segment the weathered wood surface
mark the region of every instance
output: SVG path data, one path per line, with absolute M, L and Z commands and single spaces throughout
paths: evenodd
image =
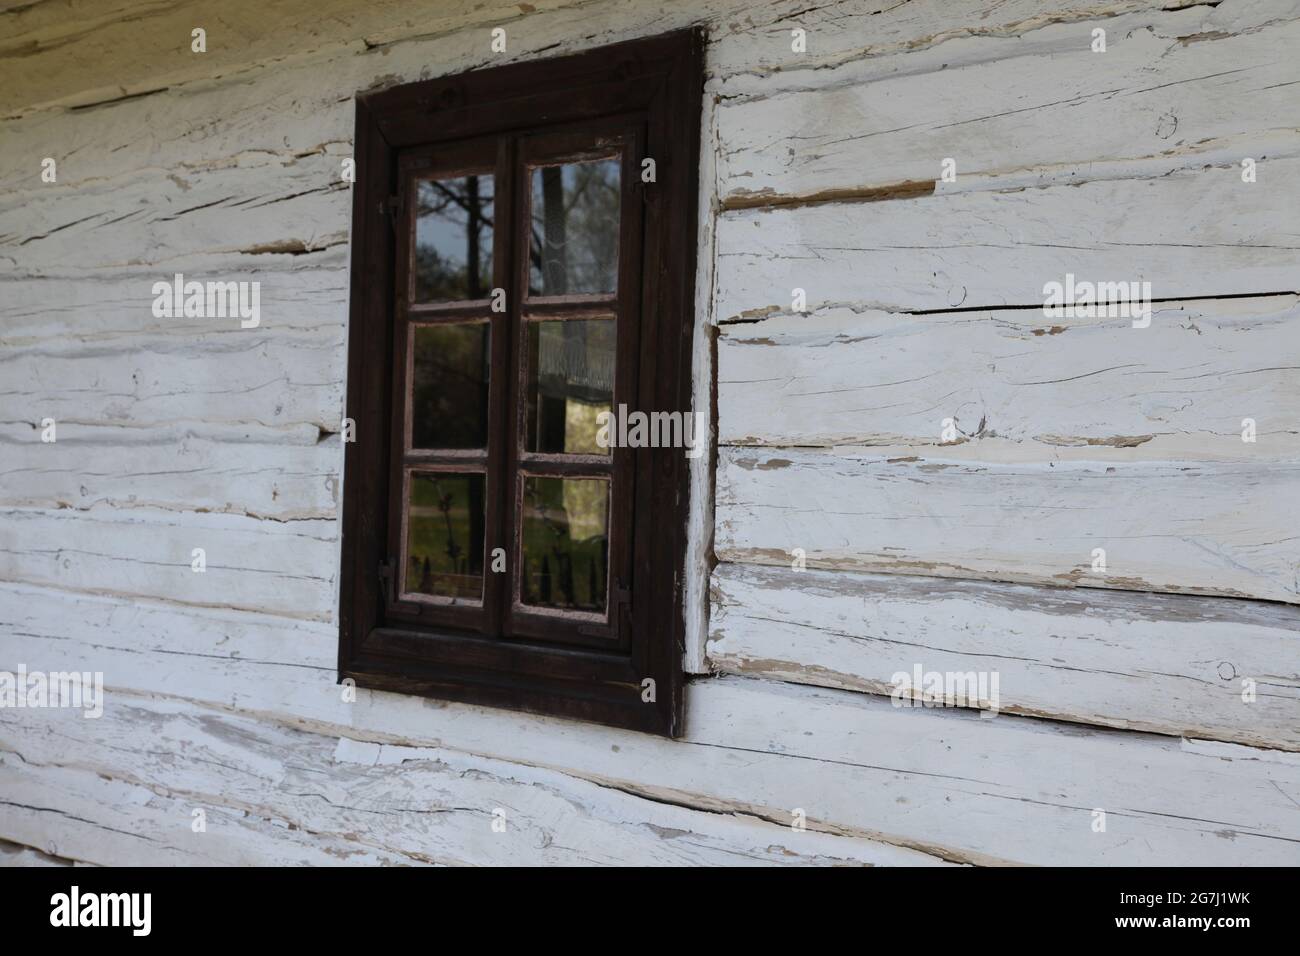
M 1108 462 L 1084 459 L 1027 463 L 973 462 L 945 456 L 944 449 L 896 457 L 887 449 L 820 451 L 723 448 L 719 457 L 716 548 L 720 560 L 790 566 L 792 549 L 802 548 L 809 566 L 1065 585 L 1300 601 L 1297 561 L 1298 516 L 1292 502 L 1300 476 L 1298 463 Z M 1095 549 L 1105 549 L 1105 569 L 1094 570 Z
M 334 18 L 321 17 L 320 4 L 277 4 L 277 17 L 299 17 L 299 28 L 320 38 L 309 50 L 284 58 L 284 44 L 294 31 L 265 34 L 276 52 L 268 59 L 262 46 L 215 36 L 206 55 L 188 54 L 188 29 L 128 20 L 117 28 L 130 32 L 130 43 L 115 44 L 108 29 L 86 30 L 70 42 L 61 34 L 70 19 L 64 14 L 25 26 L 9 22 L 11 46 L 0 46 L 0 68 L 13 78 L 4 93 L 19 102 L 25 85 L 36 84 L 42 97 L 6 121 L 6 149 L 0 157 L 0 193 L 39 190 L 41 197 L 140 174 L 188 185 L 191 172 L 230 167 L 284 169 L 323 154 L 339 159 L 349 154 L 352 129 L 351 97 L 359 90 L 430 76 L 432 62 L 447 74 L 513 60 L 566 52 L 698 23 L 708 26 L 710 84 L 728 99 L 744 94 L 755 84 L 765 93 L 773 74 L 814 78 L 836 63 L 908 51 L 912 53 L 972 43 L 984 59 L 998 59 L 1022 43 L 1014 38 L 1066 20 L 1086 29 L 1088 20 L 1161 7 L 1159 0 L 1010 0 L 991 11 L 983 0 L 930 0 L 899 5 L 891 0 L 848 0 L 811 7 L 800 0 L 783 0 L 756 8 L 747 0 L 683 0 L 650 7 L 630 1 L 537 10 L 523 17 L 513 3 L 449 11 L 441 0 L 388 0 L 359 9 L 351 0 L 330 0 L 330 7 L 346 7 Z M 455 29 L 458 16 L 463 21 L 495 17 L 510 33 L 508 54 L 491 53 L 487 23 L 480 33 Z M 58 184 L 39 183 L 40 160 L 52 153 L 60 162 Z M 799 22 L 811 32 L 807 53 L 792 53 L 790 29 Z M 68 112 L 55 100 L 55 72 L 67 91 L 61 102 L 107 105 Z M 162 83 L 161 76 L 180 52 L 186 69 Z M 145 44 L 156 45 L 153 56 L 140 54 Z M 385 30 L 380 23 L 395 16 L 398 21 Z
M 1151 179 L 1117 179 L 998 192 L 965 192 L 873 203 L 840 203 L 724 213 L 717 224 L 717 319 L 725 321 L 792 311 L 792 289 L 804 289 L 808 310 L 837 305 L 907 311 L 1043 304 L 1045 283 L 1075 275 L 1080 281 L 1148 281 L 1155 300 L 1300 289 L 1300 191 L 1291 186 L 1268 188 L 1242 181 L 1236 163 L 1152 175 Z M 1274 183 L 1293 184 L 1300 178 L 1300 158 L 1282 158 L 1268 162 Z
M 83 105 L 135 95 L 146 90 L 238 72 L 239 66 L 260 61 L 283 59 L 287 53 L 343 46 L 355 51 L 421 35 L 463 31 L 462 40 L 468 40 L 475 27 L 481 28 L 481 46 L 488 50 L 488 27 L 521 13 L 516 5 L 426 2 L 417 6 L 402 0 L 378 0 L 360 7 L 350 0 L 259 6 L 254 18 L 248 5 L 162 4 L 145 0 L 130 0 L 107 8 L 93 0 L 79 0 L 71 4 L 32 3 L 3 13 L 5 42 L 0 47 L 0 65 L 22 59 L 32 64 L 34 76 L 9 67 L 13 82 L 0 102 L 0 112 L 62 104 Z M 191 30 L 201 26 L 207 33 L 207 52 L 196 53 L 191 50 Z M 538 0 L 530 9 L 562 7 L 566 0 Z M 93 72 L 77 68 L 87 63 L 96 64 Z
M 211 607 L 231 607 L 315 620 L 331 620 L 335 617 L 338 558 L 337 524 L 334 520 L 263 521 L 239 515 L 152 513 L 0 510 L 0 581 L 45 585 L 71 592 L 87 592 Z M 205 551 L 206 570 L 200 574 L 192 569 L 196 547 Z
M 1174 459 L 1270 462 L 1300 458 L 1300 430 L 1291 411 L 1300 405 L 1300 298 L 1287 296 L 1155 304 L 1149 328 L 1135 328 L 1123 318 L 1048 318 L 1035 309 L 913 315 L 844 309 L 724 326 L 719 337 L 718 399 L 720 443 L 735 445 L 833 446 L 846 444 L 935 446 L 944 443 L 944 420 L 951 418 L 966 454 L 1047 459 L 1076 448 L 1101 460 Z M 1243 420 L 1256 423 L 1256 442 L 1242 441 Z
M 955 58 L 959 51 L 986 50 L 989 59 L 1007 56 L 1011 49 L 1031 43 L 1037 32 L 1061 23 L 1075 24 L 1089 35 L 1094 21 L 1165 7 L 1204 6 L 1189 0 L 1083 0 L 1069 4 L 1047 0 L 1011 0 L 992 6 L 983 0 L 951 0 L 899 3 L 894 0 L 851 0 L 814 4 L 795 0 L 752 7 L 742 15 L 719 19 L 710 61 L 714 90 L 727 99 L 770 93 L 774 75 L 783 83 L 816 85 L 842 64 L 878 58 L 886 65 L 891 54 L 910 53 L 914 59 L 930 51 Z M 805 29 L 808 48 L 802 53 L 792 51 L 792 29 Z M 1243 5 L 1244 0 L 1225 0 L 1230 7 Z
M 341 446 L 338 435 L 324 437 L 317 427 L 305 425 L 279 429 L 245 426 L 194 425 L 136 428 L 65 423 L 57 425 L 55 442 L 41 442 L 41 425 L 0 425 L 0 508 L 103 510 L 157 509 L 180 512 L 226 512 L 273 520 L 333 519 L 337 513 Z
M 110 346 L 115 343 L 149 341 L 222 341 L 202 337 L 214 333 L 234 335 L 319 332 L 323 337 L 341 333 L 346 326 L 348 293 L 346 273 L 338 268 L 305 267 L 297 263 L 317 256 L 274 256 L 287 267 L 275 269 L 260 265 L 240 275 L 244 280 L 260 282 L 261 327 L 247 330 L 229 317 L 154 317 L 152 287 L 154 281 L 174 281 L 174 275 L 156 269 L 98 270 L 76 277 L 61 270 L 77 268 L 75 263 L 57 263 L 55 271 L 47 277 L 21 279 L 0 275 L 0 288 L 4 296 L 4 324 L 0 329 L 0 349 L 16 351 L 32 347 Z M 214 276 L 203 273 L 185 277 L 205 281 Z
M 1300 789 L 1300 764 L 1292 753 L 1120 731 L 1065 728 L 1060 724 L 1006 715 L 987 721 L 970 712 L 894 708 L 886 698 L 744 678 L 705 679 L 688 687 L 686 738 L 672 741 L 563 721 L 364 691 L 349 705 L 334 682 L 334 645 L 328 627 L 305 623 L 293 627 L 256 615 L 142 606 L 101 599 L 78 599 L 75 615 L 26 588 L 0 588 L 6 668 L 16 660 L 46 671 L 75 667 L 104 671 L 110 709 L 131 704 L 135 695 L 171 695 L 181 686 L 187 699 L 330 735 L 415 748 L 433 747 L 552 770 L 659 801 L 789 823 L 793 809 L 804 808 L 810 829 L 893 843 L 959 861 L 1079 864 L 1292 864 L 1300 860 L 1300 819 L 1293 802 Z M 1092 833 L 1092 809 L 1107 809 L 1107 832 Z M 9 722 L 4 734 L 36 734 L 32 722 Z M 93 735 L 95 721 L 75 717 Z M 0 833 L 4 838 L 34 843 L 15 833 Z
M 1260 183 L 1241 183 L 1238 148 L 1224 146 L 1190 157 L 1162 157 L 1115 168 L 1077 164 L 1042 188 L 1025 189 L 1039 180 L 995 181 L 991 195 L 959 192 L 887 203 L 835 203 L 811 209 L 728 213 L 719 224 L 719 312 L 723 320 L 789 302 L 791 288 L 805 288 L 811 305 L 853 301 L 911 309 L 1040 302 L 1043 276 L 1060 278 L 1069 270 L 1083 277 L 1149 279 L 1158 298 L 1294 289 L 1295 192 L 1286 188 L 1296 170 L 1294 134 L 1260 156 Z M 340 180 L 336 130 L 325 140 L 244 164 L 241 153 L 211 155 L 197 168 L 142 178 L 134 168 L 116 176 L 78 176 L 78 169 L 64 169 L 65 182 L 32 192 L 30 185 L 0 200 L 0 253 L 20 275 L 37 275 L 57 264 L 79 275 L 88 269 L 150 266 L 171 270 L 249 269 L 271 257 L 336 253 L 347 241 L 347 192 Z M 837 269 L 852 269 L 874 282 L 850 295 L 830 280 Z M 37 141 L 25 167 L 13 170 L 13 179 L 30 179 L 48 145 Z M 1075 220 L 1079 241 L 1061 245 L 1058 223 Z M 1027 226 L 1007 236 L 995 224 L 1013 217 Z M 786 259 L 790 273 L 762 271 L 770 258 Z M 195 103 L 166 104 L 184 122 Z M 1140 275 L 1130 275 L 1135 247 L 1143 248 Z M 1017 249 L 1018 269 L 1006 269 L 1007 249 Z M 346 129 L 346 102 L 330 107 Z
M 1300 751 L 1300 608 L 1285 605 L 1131 592 L 1071 591 L 1001 584 L 727 564 L 715 569 L 708 660 L 719 671 L 882 694 L 892 691 L 894 675 L 921 664 L 923 671 L 999 673 L 999 711 Z M 1249 679 L 1253 700 L 1242 698 Z
M 1086 0 L 1067 4 L 1058 0 L 1012 0 L 991 10 L 980 0 L 943 0 L 899 5 L 891 0 L 844 0 L 811 6 L 804 0 L 780 0 L 757 7 L 747 0 L 670 0 L 650 7 L 636 0 L 589 4 L 550 0 L 528 4 L 448 2 L 444 0 L 378 0 L 360 7 L 351 0 L 280 3 L 251 17 L 242 3 L 200 12 L 185 4 L 160 7 L 151 0 L 131 0 L 107 10 L 93 0 L 77 0 L 73 4 L 26 3 L 0 13 L 0 68 L 13 78 L 0 100 L 0 116 L 23 115 L 35 110 L 110 103 L 160 90 L 243 81 L 261 65 L 292 66 L 319 53 L 332 53 L 372 77 L 391 74 L 412 50 L 432 49 L 440 71 L 448 74 L 498 61 L 553 52 L 553 47 L 587 46 L 701 22 L 709 24 L 715 40 L 732 39 L 717 55 L 719 75 L 740 78 L 777 69 L 822 68 L 835 59 L 898 49 L 922 49 L 964 36 L 1004 36 L 1033 30 L 1061 19 L 1077 20 L 1160 6 L 1160 0 Z M 803 24 L 814 36 L 805 55 L 791 54 L 790 27 Z M 198 25 L 209 31 L 208 53 L 190 51 L 190 31 Z M 508 54 L 490 52 L 491 27 L 508 29 Z
M 170 425 L 191 420 L 219 424 L 247 423 L 270 427 L 307 423 L 337 429 L 342 410 L 345 347 L 342 330 L 295 332 L 261 328 L 239 329 L 235 318 L 233 331 L 189 337 L 126 338 L 102 345 L 52 345 L 19 349 L 0 354 L 4 389 L 0 396 L 0 421 L 37 423 L 46 417 L 83 424 Z
M 56 841 L 59 854 L 92 862 L 191 863 L 245 865 L 349 864 L 604 865 L 634 859 L 644 865 L 935 865 L 944 861 L 915 851 L 861 838 L 807 832 L 742 814 L 721 814 L 658 802 L 565 774 L 440 749 L 383 745 L 292 729 L 174 701 L 152 702 L 127 699 L 96 721 L 54 711 L 16 720 L 12 711 L 0 717 L 0 802 L 5 808 L 0 830 L 21 839 L 41 838 L 43 817 L 57 814 L 64 822 Z M 127 766 L 114 755 L 136 749 L 146 728 L 151 745 Z M 193 832 L 194 809 L 204 810 L 204 831 Z
M 73 865 L 73 861 L 53 856 L 27 846 L 6 841 L 0 839 L 0 868 L 15 867 L 48 867 L 69 866 Z
M 712 313 L 717 193 L 716 176 L 717 143 L 714 99 L 706 96 L 701 115 L 699 189 L 697 198 L 698 238 L 696 265 L 695 323 L 692 332 L 692 411 L 704 414 L 706 426 L 695 441 L 705 443 L 700 455 L 691 461 L 686 555 L 684 569 L 684 613 L 685 617 L 683 667 L 687 674 L 708 673 L 703 651 L 707 637 L 709 608 L 708 579 L 713 563 L 714 492 L 714 460 L 718 439 L 716 399 L 717 389 L 717 328 Z
M 187 278 L 205 279 L 202 271 L 254 268 L 263 256 L 301 254 L 344 247 L 347 243 L 350 200 L 348 184 L 340 179 L 341 164 L 337 158 L 319 153 L 281 168 L 268 164 L 187 170 L 184 176 L 140 176 L 50 189 L 44 193 L 11 194 L 0 206 L 0 251 L 19 275 L 35 275 L 53 267 L 82 275 L 100 270 L 152 267 L 155 279 L 169 280 L 175 272 L 188 272 Z M 147 304 L 152 302 L 151 280 L 142 274 L 139 293 Z
M 1076 319 L 1060 332 L 1027 309 L 919 316 L 917 310 L 1040 304 L 1047 279 L 1150 279 L 1156 298 L 1296 292 L 1298 126 L 1289 68 L 1296 13 L 1289 3 L 1011 0 L 779 2 L 453 4 L 324 0 L 245 17 L 236 3 L 200 24 L 192 7 L 123 0 L 110 10 L 89 3 L 0 6 L 0 453 L 0 582 L 0 616 L 0 666 L 102 668 L 118 708 L 102 719 L 0 714 L 1 837 L 91 862 L 933 862 L 1297 864 L 1295 755 L 1238 744 L 1294 748 L 1295 669 L 1282 608 L 1180 597 L 1053 591 L 1021 607 L 1021 588 L 914 578 L 916 574 L 1296 598 L 1295 519 L 1285 511 L 1296 484 L 1294 297 L 1160 305 L 1150 330 Z M 875 446 L 854 456 L 723 447 L 717 480 L 717 551 L 724 559 L 788 565 L 788 547 L 806 547 L 811 564 L 891 575 L 806 571 L 828 593 L 767 592 L 754 582 L 793 571 L 719 567 L 711 664 L 749 674 L 691 685 L 685 742 L 370 692 L 345 705 L 334 682 L 336 509 L 350 211 L 339 165 L 351 153 L 352 97 L 358 90 L 610 42 L 699 22 L 710 30 L 700 209 L 832 199 L 848 201 L 702 216 L 697 367 L 718 336 L 721 444 Z M 1238 743 L 1072 728 L 1034 718 L 896 709 L 876 696 L 882 664 L 911 627 L 929 662 L 993 658 L 1011 710 Z M 154 319 L 150 285 L 179 271 L 188 278 L 262 281 L 262 329 L 223 319 Z M 693 471 L 689 670 L 702 670 L 712 504 L 707 470 Z M 1222 663 L 1267 675 L 1249 715 L 1218 694 Z M 934 180 L 951 154 L 959 177 L 930 197 L 870 202 L 877 187 Z M 480 806 L 507 805 L 527 848 L 496 842 Z M 943 417 L 955 417 L 963 441 L 935 449 Z M 211 806 L 207 835 L 188 830 L 195 802 Z M 59 418 L 59 444 L 39 445 L 39 420 Z M 209 29 L 209 54 L 189 54 L 189 29 Z M 507 26 L 509 54 L 490 52 L 489 28 Z M 792 288 L 805 288 L 812 315 L 790 315 Z M 1259 182 L 1241 183 L 1239 160 L 1258 157 Z M 1259 443 L 1240 443 L 1240 418 L 1257 419 Z M 1096 25 L 1108 29 L 1107 54 L 1086 51 Z M 39 182 L 44 156 L 59 160 L 57 184 Z M 1109 551 L 1105 576 L 1088 571 L 1095 546 Z M 208 573 L 190 571 L 191 548 L 207 548 Z M 788 830 L 793 808 L 807 810 L 810 833 Z M 790 51 L 792 27 L 808 29 L 807 53 Z M 1108 810 L 1108 832 L 1092 833 L 1092 808 Z M 698 406 L 713 402 L 708 376 L 695 382 Z M 419 812 L 435 793 L 449 813 Z
M 1300 10 L 1292 0 L 1258 0 L 1049 23 L 1019 35 L 954 39 L 937 48 L 852 57 L 818 69 L 785 69 L 733 81 L 718 108 L 720 193 L 724 202 L 783 201 L 842 195 L 909 182 L 930 181 L 942 192 L 997 184 L 990 174 L 1011 173 L 1037 181 L 1102 179 L 1119 159 L 1155 158 L 1195 166 L 1216 150 L 1259 159 L 1269 131 L 1294 133 L 1300 126 L 1300 105 L 1292 61 L 1284 52 L 1300 43 Z M 830 30 L 810 24 L 809 48 L 821 48 Z M 1261 191 L 1280 192 L 1287 184 L 1269 180 L 1266 163 L 1261 168 Z M 955 159 L 957 182 L 940 182 L 943 159 Z M 1106 30 L 1107 51 L 1092 52 L 1092 29 Z

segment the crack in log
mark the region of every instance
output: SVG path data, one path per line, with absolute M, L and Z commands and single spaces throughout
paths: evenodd
M 769 189 L 756 192 L 738 191 L 729 194 L 721 200 L 720 208 L 722 212 L 758 208 L 792 208 L 834 203 L 858 203 L 910 199 L 934 195 L 938 184 L 932 180 L 902 182 L 875 187 L 857 187 L 835 188 L 807 194 L 779 195 Z
M 125 93 L 121 95 L 88 103 L 75 105 L 67 107 L 67 112 L 78 112 L 105 107 L 143 98 L 168 91 L 171 87 L 166 86 L 133 93 Z
M 721 816 L 753 820 L 787 829 L 790 820 L 775 816 L 751 805 L 735 805 L 730 808 L 699 801 L 689 801 L 681 797 L 672 797 L 661 791 L 653 791 L 628 784 L 617 784 L 605 778 L 583 778 L 595 786 L 662 805 Z M 829 835 L 856 838 L 922 853 L 952 863 L 967 865 L 974 864 L 978 858 L 974 855 L 966 855 L 951 849 L 891 837 L 857 828 L 826 824 L 809 819 L 805 822 L 808 830 Z
M 926 309 L 911 309 L 868 305 L 852 302 L 827 302 L 818 304 L 816 308 L 801 312 L 784 311 L 778 306 L 769 306 L 748 310 L 733 317 L 721 318 L 716 322 L 719 327 L 754 324 L 771 319 L 805 317 L 835 309 L 844 309 L 860 315 L 865 312 L 882 312 L 903 316 L 952 315 L 969 313 L 1025 311 L 1042 313 L 1044 307 L 1043 303 L 1023 304 L 992 304 Z M 1300 295 L 1300 289 L 1270 291 L 1174 296 L 1150 299 L 1151 306 L 1189 302 L 1267 298 Z

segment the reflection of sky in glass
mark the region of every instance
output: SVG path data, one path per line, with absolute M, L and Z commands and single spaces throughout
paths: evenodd
M 486 297 L 491 286 L 492 266 L 492 230 L 494 179 L 490 174 L 441 180 L 420 180 L 416 185 L 415 276 L 415 298 L 419 303 Z M 477 188 L 479 216 L 477 235 L 478 274 L 476 283 L 469 273 L 469 258 L 471 185 Z

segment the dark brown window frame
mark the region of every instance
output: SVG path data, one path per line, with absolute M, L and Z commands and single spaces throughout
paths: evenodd
M 675 736 L 682 728 L 685 562 L 689 489 L 688 461 L 683 448 L 614 449 L 609 467 L 619 490 L 611 500 L 607 626 L 579 626 L 562 616 L 521 613 L 517 597 L 501 598 L 518 576 L 484 571 L 484 601 L 471 627 L 472 609 L 404 600 L 396 501 L 407 469 L 405 342 L 397 343 L 396 328 L 444 314 L 482 314 L 483 302 L 420 310 L 397 304 L 397 265 L 410 229 L 404 193 L 413 156 L 430 155 L 438 168 L 484 167 L 488 151 L 496 174 L 494 220 L 506 213 L 510 228 L 494 228 L 494 285 L 506 289 L 507 312 L 489 320 L 490 408 L 508 407 L 515 428 L 490 427 L 485 556 L 503 546 L 513 569 L 521 544 L 500 539 L 523 483 L 521 466 L 552 473 L 583 472 L 584 464 L 519 453 L 528 257 L 517 248 L 528 241 L 526 156 L 539 149 L 550 159 L 589 150 L 594 136 L 607 135 L 623 144 L 621 241 L 635 244 L 635 254 L 619 256 L 615 407 L 625 394 L 629 410 L 690 412 L 703 36 L 699 31 L 684 31 L 564 57 L 503 66 L 391 88 L 357 97 L 347 414 L 355 424 L 355 439 L 346 444 L 340 594 L 339 677 L 363 687 L 559 715 Z M 570 296 L 563 301 L 528 305 L 531 313 L 590 309 L 590 297 Z M 655 160 L 655 182 L 640 181 L 643 158 Z M 441 455 L 437 467 L 455 470 L 454 456 Z M 654 701 L 645 701 L 645 680 L 653 681 Z

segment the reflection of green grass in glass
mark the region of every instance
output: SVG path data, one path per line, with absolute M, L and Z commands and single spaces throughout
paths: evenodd
M 540 477 L 525 479 L 522 534 L 525 565 L 521 593 L 525 604 L 595 611 L 604 611 L 607 576 L 607 508 L 608 482 L 596 479 L 568 479 Z
M 411 476 L 405 575 L 405 590 L 410 593 L 477 599 L 481 597 L 483 565 L 483 476 L 464 474 L 416 475 Z

